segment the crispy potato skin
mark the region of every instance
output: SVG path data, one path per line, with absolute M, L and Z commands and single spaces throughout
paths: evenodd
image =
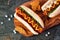
M 46 17 L 48 16 L 43 15 L 43 12 L 41 10 L 40 12 L 36 12 L 42 19 L 44 21 L 45 27 L 43 30 L 44 31 L 56 25 L 60 24 L 60 15 L 55 16 L 57 17 L 51 18 Z M 15 18 L 14 19 L 15 30 L 19 32 L 21 34 L 27 37 L 32 36 L 33 36 L 33 33 L 32 33 L 20 22 Z M 34 0 L 27 2 L 21 5 L 24 5 L 30 8 L 30 3 Z M 40 0 L 41 4 L 40 3 L 41 7 L 47 0 L 42 1 L 44 0 Z M 19 27 L 20 27 L 20 28 L 19 29 Z M 19 30 L 20 29 L 22 30 Z

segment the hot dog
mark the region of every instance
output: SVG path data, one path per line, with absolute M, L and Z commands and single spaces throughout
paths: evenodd
M 48 15 L 48 17 L 52 18 L 60 14 L 60 10 L 59 12 L 60 8 L 60 0 L 48 0 L 41 8 L 45 15 Z M 58 12 L 57 13 L 57 11 L 58 11 Z

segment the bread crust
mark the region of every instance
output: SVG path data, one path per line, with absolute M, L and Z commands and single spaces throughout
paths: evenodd
M 19 33 L 24 35 L 25 36 L 32 36 L 34 34 L 28 30 L 22 23 L 15 18 L 14 18 L 15 30 L 19 32 Z M 19 31 L 18 29 L 19 27 Z

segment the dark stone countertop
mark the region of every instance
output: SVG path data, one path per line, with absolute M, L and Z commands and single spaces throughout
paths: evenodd
M 21 4 L 30 0 L 0 0 L 0 40 L 60 40 L 60 25 L 58 25 L 48 30 L 37 36 L 29 37 L 28 38 L 23 36 L 20 34 L 19 33 L 15 34 L 13 33 L 14 27 L 13 18 L 14 16 L 13 15 L 15 11 L 15 8 Z M 49 32 L 51 33 L 49 35 L 45 35 Z M 7 15 L 6 17 L 4 16 Z

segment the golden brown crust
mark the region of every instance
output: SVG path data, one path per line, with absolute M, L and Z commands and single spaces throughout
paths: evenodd
M 25 36 L 32 36 L 34 34 L 28 30 L 24 25 L 15 18 L 14 18 L 15 30 L 19 32 L 19 33 L 24 35 Z
M 38 4 L 40 4 L 40 0 L 35 0 L 30 3 L 32 10 L 36 11 L 36 10 L 40 11 L 41 9 L 40 5 Z

